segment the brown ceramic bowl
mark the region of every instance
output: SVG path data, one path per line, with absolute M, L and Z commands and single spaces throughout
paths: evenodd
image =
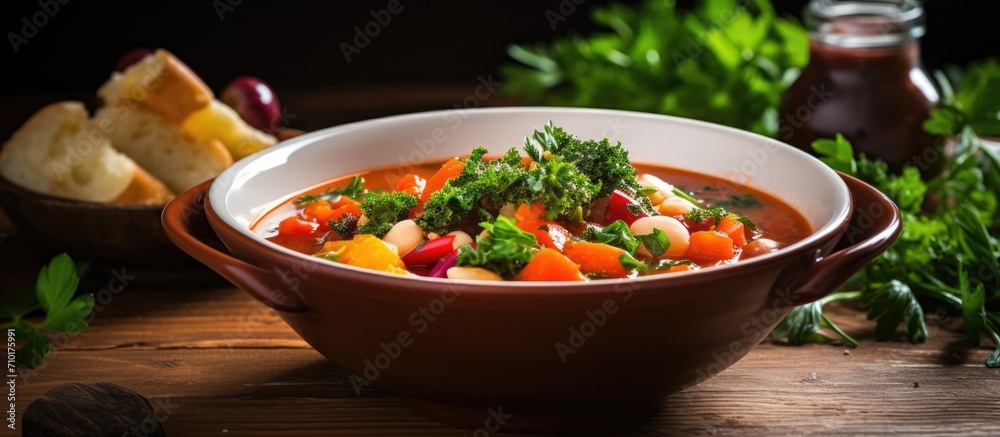
M 169 239 L 278 313 L 301 337 L 329 359 L 354 374 L 348 382 L 358 387 L 372 383 L 403 395 L 420 412 L 445 422 L 476 429 L 502 410 L 504 431 L 566 431 L 624 424 L 654 412 L 666 395 L 709 378 L 736 362 L 768 334 L 791 308 L 826 296 L 892 243 L 899 231 L 899 212 L 887 197 L 856 179 L 836 174 L 814 158 L 776 141 L 730 128 L 683 119 L 618 111 L 550 108 L 505 108 L 423 113 L 356 123 L 307 134 L 237 163 L 215 180 L 184 193 L 166 207 L 163 220 Z M 744 182 L 785 200 L 804 214 L 816 232 L 799 243 L 744 262 L 694 272 L 584 283 L 490 283 L 395 276 L 317 260 L 267 242 L 246 229 L 255 217 L 296 192 L 333 177 L 389 165 L 402 165 L 459 155 L 480 144 L 496 152 L 520 144 L 524 136 L 550 120 L 583 138 L 608 137 L 622 141 L 636 162 L 669 165 Z

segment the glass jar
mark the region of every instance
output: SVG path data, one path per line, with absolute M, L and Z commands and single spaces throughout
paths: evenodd
M 805 22 L 810 32 L 810 61 L 797 80 L 787 91 L 780 107 L 779 139 L 813 154 L 811 143 L 818 138 L 834 138 L 839 132 L 852 142 L 855 152 L 887 161 L 892 172 L 899 172 L 906 163 L 918 166 L 925 177 L 939 173 L 943 165 L 940 139 L 924 133 L 922 125 L 939 98 L 933 83 L 921 67 L 919 39 L 925 31 L 923 7 L 915 0 L 812 0 L 805 8 Z

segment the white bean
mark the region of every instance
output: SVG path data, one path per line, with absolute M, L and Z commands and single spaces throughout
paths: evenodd
M 687 214 L 697 206 L 687 200 L 679 197 L 673 197 L 665 200 L 659 204 L 658 211 L 665 216 L 675 216 Z
M 453 245 L 454 249 L 458 249 L 459 247 L 464 245 L 473 243 L 474 239 L 466 233 L 462 231 L 454 231 L 446 235 L 454 236 Z
M 409 252 L 423 241 L 423 230 L 412 220 L 404 220 L 397 223 L 387 232 L 383 238 L 384 241 L 397 247 L 399 256 L 402 256 Z
M 689 245 L 690 240 L 690 236 L 686 228 L 677 220 L 671 217 L 662 216 L 653 216 L 638 218 L 630 227 L 631 232 L 635 235 L 643 235 L 652 233 L 654 229 L 660 229 L 665 233 L 670 243 L 669 248 L 661 257 L 669 257 L 674 258 L 682 256 L 686 251 Z M 645 256 L 652 256 L 644 245 L 639 249 L 639 253 Z
M 636 181 L 645 186 L 649 186 L 657 189 L 658 194 L 665 200 L 677 196 L 673 191 L 674 187 L 673 185 L 664 181 L 658 177 L 650 174 L 641 174 Z
M 447 278 L 452 279 L 478 280 L 495 281 L 503 281 L 502 277 L 496 273 L 486 269 L 477 267 L 452 267 L 447 270 Z

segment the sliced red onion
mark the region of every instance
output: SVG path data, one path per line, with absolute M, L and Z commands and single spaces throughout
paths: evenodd
M 431 270 L 428 276 L 432 277 L 443 278 L 447 278 L 447 270 L 456 265 L 459 251 L 455 250 L 449 255 L 438 262 Z

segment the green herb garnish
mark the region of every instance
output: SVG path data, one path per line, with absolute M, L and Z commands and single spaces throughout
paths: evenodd
M 635 255 L 641 243 L 631 232 L 629 227 L 623 220 L 618 220 L 602 229 L 593 228 L 589 228 L 580 238 L 586 241 L 603 243 L 623 249 L 631 255 Z
M 549 122 L 525 141 L 525 150 L 537 163 L 542 161 L 543 151 L 561 157 L 564 161 L 572 164 L 594 184 L 600 187 L 597 197 L 607 196 L 617 189 L 632 195 L 642 192 L 647 188 L 637 182 L 637 171 L 632 165 L 627 151 L 619 143 L 613 144 L 606 138 L 600 141 L 592 140 L 582 141 Z
M 333 189 L 329 189 L 314 195 L 304 195 L 297 198 L 294 203 L 301 204 L 310 203 L 320 199 L 332 203 L 336 202 L 342 195 L 352 199 L 360 199 L 366 192 L 364 185 L 364 178 L 359 176 L 354 176 L 347 185 Z
M 14 328 L 16 337 L 23 345 L 16 351 L 16 363 L 27 368 L 34 368 L 41 364 L 50 351 L 49 340 L 44 333 L 59 333 L 76 334 L 87 326 L 86 320 L 93 308 L 94 302 L 92 293 L 74 297 L 79 283 L 80 273 L 87 267 L 75 265 L 71 258 L 65 253 L 53 258 L 47 266 L 42 267 L 38 275 L 35 290 L 27 290 L 0 306 L 0 318 L 9 320 L 0 329 Z M 45 313 L 45 318 L 37 323 L 24 319 L 39 309 Z
M 649 252 L 654 257 L 658 257 L 667 251 L 670 246 L 670 242 L 665 233 L 665 232 L 655 227 L 650 234 L 636 235 L 635 237 Z
M 461 246 L 457 260 L 457 265 L 482 267 L 495 272 L 506 278 L 513 278 L 534 256 L 537 251 L 537 240 L 534 234 L 524 231 L 517 227 L 513 220 L 503 216 L 499 216 L 494 223 L 484 222 L 479 224 L 490 233 L 487 237 L 477 237 L 476 250 L 469 245 Z
M 730 195 L 729 198 L 710 201 L 711 205 L 715 207 L 732 208 L 756 208 L 764 206 L 753 194 L 744 194 L 742 195 Z
M 358 226 L 356 232 L 362 234 L 369 234 L 381 237 L 391 229 L 397 222 L 407 219 L 411 208 L 417 205 L 418 199 L 412 195 L 401 192 L 372 192 L 366 194 L 359 206 L 367 222 Z

